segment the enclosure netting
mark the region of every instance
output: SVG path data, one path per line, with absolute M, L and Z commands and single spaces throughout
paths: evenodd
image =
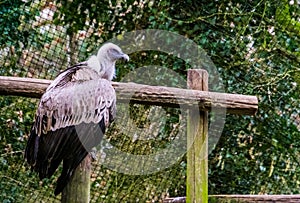
M 14 36 L 6 41 L 2 40 L 0 60 L 2 76 L 10 76 L 47 79 L 52 80 L 63 70 L 79 62 L 84 61 L 92 54 L 96 54 L 96 52 L 106 39 L 115 35 L 103 37 L 107 31 L 101 31 L 101 25 L 96 25 L 91 19 L 85 26 L 86 30 L 69 33 L 68 26 L 63 23 L 55 24 L 54 15 L 59 12 L 57 6 L 64 2 L 59 3 L 48 1 L 18 2 L 17 3 L 12 1 L 7 8 L 1 8 L 7 12 L 5 17 L 9 20 L 14 19 L 13 26 L 9 32 Z M 53 177 L 49 179 L 39 180 L 37 174 L 33 172 L 24 160 L 24 151 L 39 99 L 5 96 L 1 98 L 2 113 L 1 118 L 5 128 L 1 137 L 1 160 L 1 201 L 8 202 L 60 202 L 60 195 L 55 197 L 53 193 L 56 181 L 61 171 L 57 171 Z M 159 201 L 173 193 L 172 196 L 185 195 L 185 173 L 177 167 L 180 166 L 185 167 L 184 157 L 179 157 L 175 165 L 151 174 L 146 171 L 138 175 L 133 171 L 123 172 L 104 166 L 100 163 L 105 155 L 105 143 L 102 143 L 97 152 L 96 160 L 92 161 L 91 189 L 90 202 L 126 202 L 135 201 L 139 202 L 152 201 Z M 181 130 L 178 124 L 180 113 L 177 109 L 157 107 L 127 103 L 126 105 L 118 104 L 117 127 L 113 123 L 104 137 L 115 147 L 120 150 L 133 155 L 147 155 L 164 146 L 175 137 L 176 133 Z M 128 64 L 120 62 L 116 64 L 118 73 L 117 80 L 121 79 L 120 75 L 129 70 L 133 69 L 134 64 Z M 139 75 L 138 81 L 130 81 L 131 77 L 126 77 L 124 82 L 143 82 L 146 76 Z M 161 118 L 156 112 L 164 111 L 165 118 Z M 143 168 L 148 163 L 137 163 L 139 168 Z M 118 160 L 121 167 L 125 160 Z M 143 139 L 133 138 L 136 134 Z M 138 126 L 137 131 L 131 125 Z M 152 116 L 148 122 L 148 114 Z M 118 70 L 121 66 L 123 73 Z M 122 113 L 124 108 L 127 113 Z M 78 11 L 79 16 L 82 11 Z
M 0 3 L 1 24 L 3 36 L 0 40 L 0 75 L 22 77 L 46 79 L 54 79 L 60 72 L 70 66 L 87 59 L 91 54 L 95 54 L 97 50 L 103 43 L 112 38 L 122 38 L 122 34 L 127 30 L 150 28 L 175 30 L 171 27 L 181 26 L 183 22 L 177 20 L 172 22 L 166 16 L 157 14 L 156 1 L 105 1 L 102 8 L 98 2 L 94 4 L 90 1 L 82 4 L 76 1 L 30 1 L 25 0 L 19 1 L 7 0 Z M 39 99 L 10 96 L 1 96 L 0 101 L 1 110 L 0 119 L 1 126 L 0 145 L 0 201 L 7 202 L 60 202 L 60 197 L 53 194 L 56 180 L 59 175 L 59 169 L 51 179 L 39 180 L 37 174 L 31 171 L 28 165 L 24 160 L 24 151 Z M 91 179 L 91 202 L 160 202 L 167 197 L 185 196 L 186 190 L 186 159 L 185 154 L 175 159 L 169 167 L 155 170 L 151 173 L 141 171 L 137 172 L 125 172 L 105 166 L 102 162 L 106 155 L 105 149 L 111 147 L 102 142 L 102 147 L 98 152 L 97 160 L 93 161 L 93 167 Z M 105 135 L 106 140 L 118 149 L 132 155 L 148 155 L 166 147 L 180 137 L 176 136 L 186 130 L 185 113 L 175 108 L 144 105 L 130 103 L 126 104 L 118 104 L 118 113 L 117 122 L 113 123 Z M 135 72 L 135 68 L 145 65 L 171 65 L 175 72 L 182 75 L 181 81 L 167 81 L 169 72 L 154 66 L 153 70 L 160 72 L 160 77 L 150 81 L 150 85 L 164 85 L 185 88 L 186 71 L 188 64 L 175 58 L 170 58 L 167 54 L 156 51 L 148 52 L 131 53 L 131 63 L 117 62 L 117 81 L 142 83 L 152 77 L 140 72 Z M 265 25 L 257 24 L 257 20 L 267 15 L 287 15 L 283 8 L 281 14 L 274 10 L 267 13 L 248 2 L 247 6 L 241 4 L 236 7 L 245 9 L 245 14 L 230 10 L 233 3 L 228 2 L 228 12 L 233 13 L 232 22 L 223 15 L 220 20 L 228 30 L 233 29 L 240 23 L 244 23 L 257 29 Z M 227 33 L 219 30 L 218 24 L 212 18 L 219 15 L 217 10 L 210 10 L 216 13 L 201 13 L 208 18 L 199 18 L 196 24 L 188 25 L 197 31 L 203 25 L 222 33 L 226 36 L 232 37 L 232 33 Z M 259 60 L 255 53 L 259 51 L 254 48 L 251 37 L 242 35 L 243 30 L 238 30 L 237 40 L 241 40 L 244 44 L 245 60 Z M 195 41 L 205 44 L 212 34 L 207 34 L 206 38 L 196 38 L 201 35 L 195 31 L 184 30 L 188 38 L 193 36 Z M 286 26 L 287 31 L 290 26 L 295 26 L 292 21 L 297 21 L 299 27 L 299 8 L 295 7 Z M 290 122 L 299 129 L 299 110 L 292 112 L 287 109 L 290 114 Z M 193 17 L 193 4 L 184 13 L 180 13 L 177 17 Z M 265 32 L 273 36 L 274 26 L 265 27 Z M 176 5 L 165 12 L 171 15 L 179 5 L 174 2 Z M 221 158 L 216 155 L 213 162 L 219 167 Z M 299 103 L 296 98 L 291 104 L 291 108 L 299 107 Z M 210 186 L 222 187 L 222 183 L 216 181 Z M 220 37 L 219 43 L 226 47 L 226 41 Z M 299 35 L 291 36 L 299 45 Z M 182 141 L 175 147 L 182 148 L 186 147 Z M 131 17 L 144 24 L 139 25 L 132 21 Z M 164 1 L 159 1 L 160 6 L 170 5 Z M 140 163 L 141 168 L 152 163 Z M 259 57 L 273 57 L 272 54 L 263 55 Z M 248 78 L 244 75 L 236 75 L 231 77 L 243 77 Z M 241 133 L 237 139 L 246 138 Z M 160 16 L 156 25 L 155 19 L 157 15 Z M 111 8 L 104 13 L 103 8 Z M 253 66 L 254 71 L 261 68 Z M 73 7 L 70 2 L 74 3 L 78 7 Z M 222 54 L 227 55 L 238 54 L 234 53 Z M 278 22 L 285 20 L 279 18 Z M 244 133 L 248 136 L 251 132 Z M 243 126 L 247 128 L 248 124 Z

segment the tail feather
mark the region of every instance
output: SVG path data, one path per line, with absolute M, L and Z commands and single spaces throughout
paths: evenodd
M 33 166 L 35 163 L 37 159 L 37 155 L 39 146 L 39 136 L 36 134 L 34 129 L 32 129 L 27 144 L 25 151 L 25 155 L 24 157 L 31 166 Z
M 62 192 L 73 176 L 74 172 L 78 166 L 79 166 L 82 161 L 88 154 L 88 152 L 84 150 L 79 156 L 75 157 L 77 159 L 65 159 L 63 162 L 63 169 L 61 174 L 57 181 L 56 187 L 54 193 L 56 195 L 57 195 Z
M 89 123 L 90 124 L 83 123 L 76 126 L 70 126 L 53 131 L 49 131 L 45 134 L 38 136 L 35 130 L 32 130 L 29 138 L 25 152 L 25 158 L 27 161 L 38 174 L 40 179 L 51 177 L 59 166 L 63 160 L 63 169 L 61 174 L 57 181 L 55 192 L 55 196 L 62 192 L 65 187 L 71 179 L 75 170 L 92 149 L 95 146 L 101 141 L 105 129 L 104 120 L 101 120 L 99 124 Z
M 54 193 L 56 195 L 60 194 L 66 186 L 70 180 L 73 172 L 70 171 L 64 167 L 62 172 L 57 181 L 56 186 Z
M 35 166 L 35 172 L 36 170 L 39 174 L 39 177 L 40 179 L 49 178 L 51 177 L 59 166 L 61 162 L 61 159 L 55 159 L 57 160 L 52 160 L 50 165 L 49 167 L 49 163 L 45 161 L 40 163 L 38 161 L 39 165 Z

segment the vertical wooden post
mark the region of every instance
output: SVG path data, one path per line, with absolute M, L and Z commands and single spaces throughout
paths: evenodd
M 187 146 L 191 148 L 189 148 L 187 154 L 187 200 L 186 198 L 187 203 L 208 203 L 208 113 L 203 111 L 202 110 L 199 117 L 199 111 L 189 110 L 188 114 L 187 129 Z M 188 71 L 187 85 L 189 89 L 208 91 L 208 75 L 207 71 L 199 69 L 192 69 Z
M 88 203 L 90 200 L 90 185 L 91 165 L 91 158 L 89 154 L 80 164 L 76 169 L 71 179 L 63 191 L 62 194 L 61 202 L 64 203 Z

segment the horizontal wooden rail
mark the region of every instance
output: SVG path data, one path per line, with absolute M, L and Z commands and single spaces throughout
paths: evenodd
M 233 203 L 239 202 L 240 203 L 255 203 L 259 202 L 264 203 L 275 203 L 273 202 L 279 203 L 283 203 L 287 202 L 292 203 L 299 203 L 300 201 L 300 195 L 209 195 L 209 202 L 228 203 L 232 202 Z M 185 203 L 187 198 L 183 197 L 178 197 L 176 198 L 168 198 L 163 200 L 163 203 Z
M 280 203 L 287 203 L 285 202 L 294 203 L 299 203 L 300 201 L 300 195 L 212 195 L 211 197 L 218 202 L 228 202 L 232 201 L 232 202 L 251 203 L 258 203 L 256 202 L 265 203 L 275 203 L 273 202 Z
M 222 109 L 226 109 L 227 113 L 250 115 L 255 114 L 258 108 L 258 101 L 256 96 L 210 92 L 167 87 L 161 86 L 152 86 L 133 83 L 125 83 L 113 82 L 113 85 L 117 93 L 118 102 L 129 102 L 154 105 L 176 107 L 188 107 L 196 105 L 199 105 L 200 110 Z M 40 98 L 48 86 L 52 82 L 50 80 L 27 78 L 0 76 L 0 95 L 7 95 L 22 96 L 36 98 Z

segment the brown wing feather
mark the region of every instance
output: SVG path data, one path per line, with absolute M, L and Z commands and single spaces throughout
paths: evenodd
M 52 83 L 51 83 L 47 89 L 47 91 L 48 91 L 54 88 L 62 87 L 66 85 L 71 82 L 76 82 L 83 81 L 92 80 L 96 79 L 101 78 L 100 76 L 95 70 L 88 67 L 87 62 L 84 62 L 77 64 L 65 70 L 58 75 Z
M 113 116 L 115 113 L 115 107 L 116 97 L 115 92 L 110 82 L 104 79 L 99 79 L 97 80 L 92 80 L 76 83 L 68 83 L 62 88 L 57 88 L 44 95 L 41 100 L 39 106 L 37 113 L 37 116 L 45 116 L 48 118 L 47 122 L 36 123 L 37 133 L 42 131 L 46 132 L 51 130 L 54 131 L 61 128 L 82 123 L 99 123 L 103 118 L 106 122 L 104 123 L 108 126 L 108 117 L 111 110 Z

